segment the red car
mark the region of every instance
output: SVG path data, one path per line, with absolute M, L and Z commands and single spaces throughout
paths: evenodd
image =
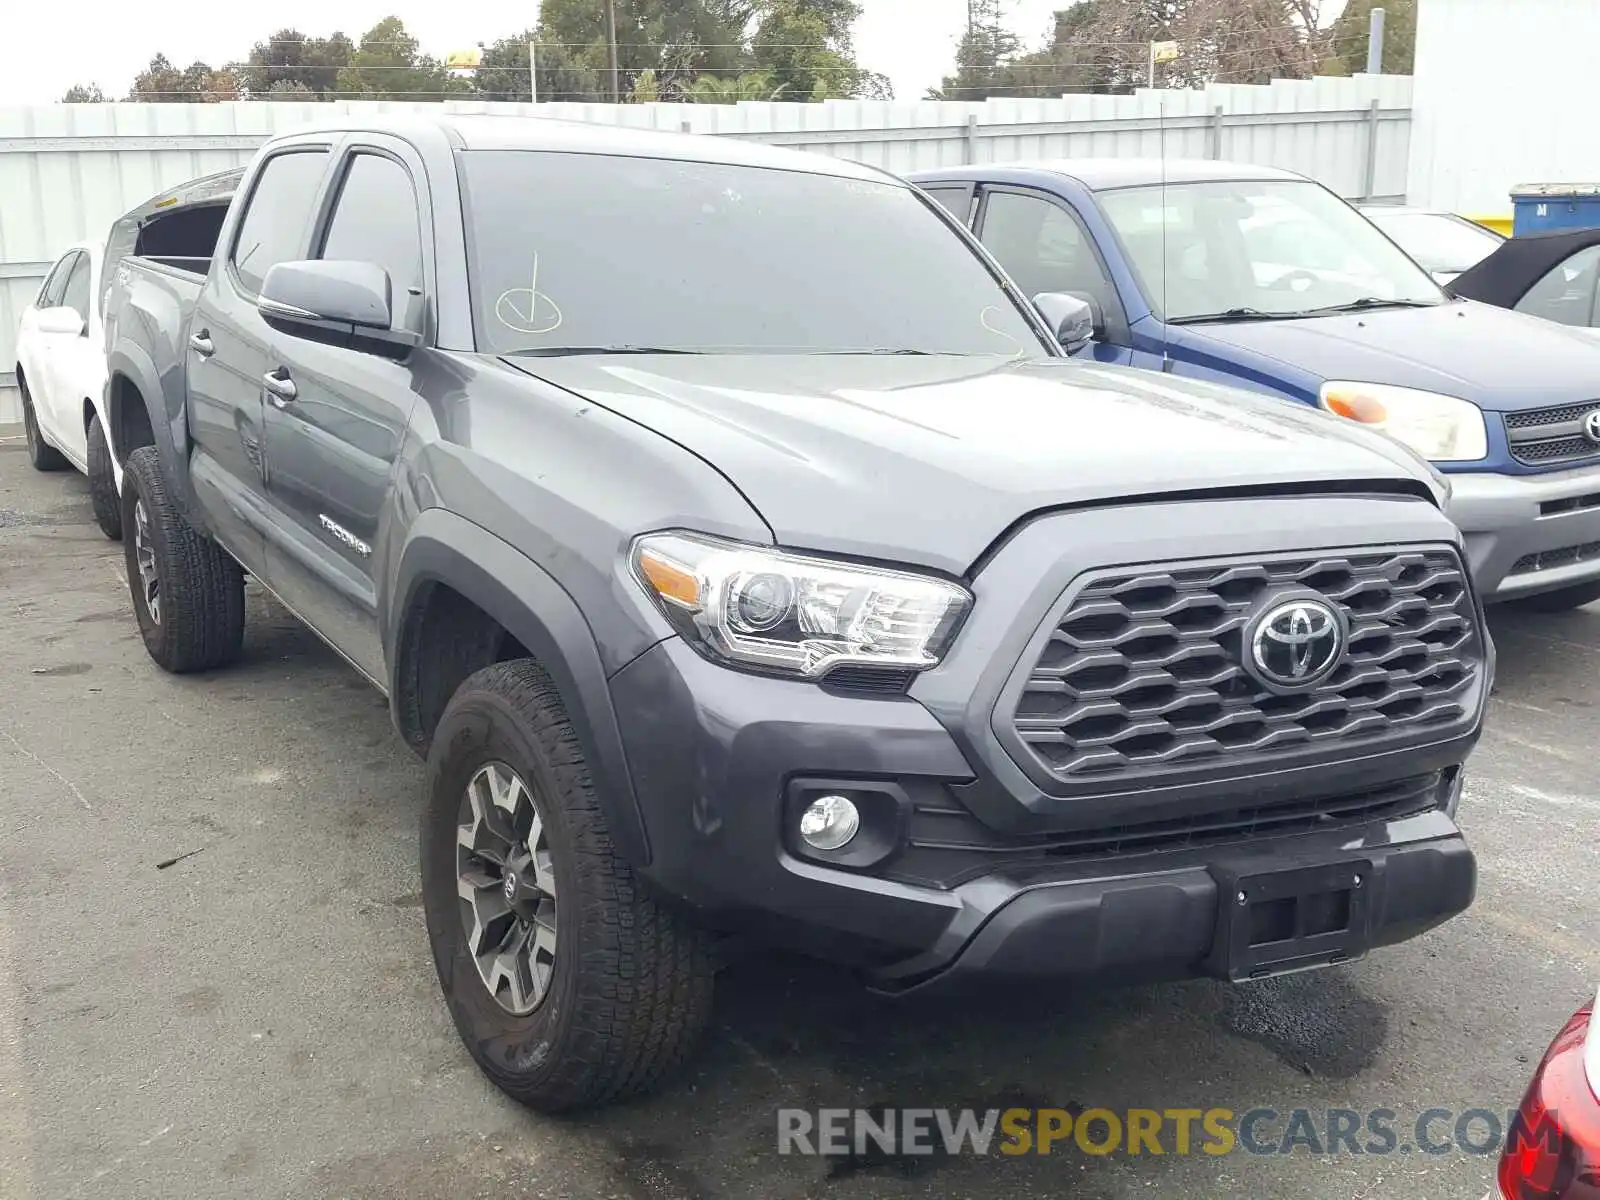
M 1592 1022 L 1595 1004 L 1579 1009 L 1553 1041 L 1539 1065 L 1520 1107 L 1517 1127 L 1508 1133 L 1497 1176 L 1499 1196 L 1507 1200 L 1600 1200 L 1600 1022 Z

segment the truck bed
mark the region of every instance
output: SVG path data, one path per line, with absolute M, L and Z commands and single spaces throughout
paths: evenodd
M 152 256 L 128 256 L 127 262 L 142 261 L 184 275 L 191 275 L 202 280 L 209 273 L 212 257 L 150 255 Z

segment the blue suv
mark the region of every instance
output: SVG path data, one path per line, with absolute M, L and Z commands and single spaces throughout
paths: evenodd
M 1527 315 L 1452 297 L 1362 214 L 1324 186 L 1288 171 L 1209 161 L 1117 159 L 974 166 L 916 173 L 909 177 L 978 237 L 1021 290 L 1061 327 L 1068 350 L 1091 361 L 1135 366 L 1269 392 L 1384 431 L 1432 463 L 1452 482 L 1451 515 L 1463 532 L 1482 597 L 1552 612 L 1600 600 L 1600 339 Z

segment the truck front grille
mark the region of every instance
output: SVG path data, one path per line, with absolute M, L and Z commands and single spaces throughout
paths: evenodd
M 1600 458 L 1600 444 L 1585 433 L 1587 417 L 1600 410 L 1600 399 L 1578 404 L 1505 414 L 1504 418 L 1510 451 L 1515 459 L 1527 465 L 1574 464 Z
M 1335 758 L 1439 739 L 1470 723 L 1478 701 L 1483 654 L 1465 569 L 1453 548 L 1431 547 L 1272 557 L 1263 562 L 1217 560 L 1122 568 L 1083 576 L 1066 598 L 1010 709 L 1014 754 L 1031 758 L 1060 794 L 1104 794 L 1216 772 L 1244 775 L 1248 768 L 1294 758 Z M 1269 689 L 1244 667 L 1246 625 L 1280 596 L 1317 594 L 1342 609 L 1349 622 L 1348 653 L 1330 675 L 1308 690 L 1285 694 Z

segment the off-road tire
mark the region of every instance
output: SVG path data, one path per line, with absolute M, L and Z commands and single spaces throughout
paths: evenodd
M 57 472 L 68 468 L 71 464 L 57 449 L 46 442 L 39 426 L 29 390 L 25 380 L 19 374 L 18 379 L 28 455 L 31 463 L 36 470 L 43 472 Z
M 714 970 L 708 937 L 646 894 L 630 867 L 616 852 L 572 723 L 548 674 L 531 659 L 496 664 L 471 675 L 457 690 L 441 718 L 428 754 L 428 793 L 421 833 L 422 879 L 425 915 L 436 969 L 451 1016 L 470 1054 L 493 1083 L 513 1098 L 541 1112 L 565 1111 L 609 1103 L 646 1090 L 680 1067 L 695 1048 L 711 1012 Z M 516 1017 L 495 1001 L 468 952 L 458 893 L 457 836 L 464 791 L 479 768 L 492 761 L 508 765 L 527 785 L 549 842 L 557 895 L 558 940 L 548 993 L 528 1016 Z
M 119 541 L 122 536 L 122 523 L 121 500 L 117 487 L 112 456 L 100 417 L 97 413 L 91 416 L 87 432 L 87 473 L 92 504 L 97 524 L 108 538 Z
M 1552 613 L 1563 612 L 1589 604 L 1600 599 L 1600 582 L 1588 582 L 1508 601 L 1509 606 L 1522 611 L 1536 613 Z
M 241 651 L 245 624 L 242 569 L 215 543 L 188 524 L 171 500 L 155 448 L 142 447 L 132 452 L 125 463 L 121 504 L 126 568 L 132 601 L 146 648 L 155 663 L 171 673 L 185 673 L 222 667 L 236 660 Z M 159 587 L 160 620 L 153 618 L 140 574 L 136 548 L 141 544 L 135 510 L 143 504 Z

